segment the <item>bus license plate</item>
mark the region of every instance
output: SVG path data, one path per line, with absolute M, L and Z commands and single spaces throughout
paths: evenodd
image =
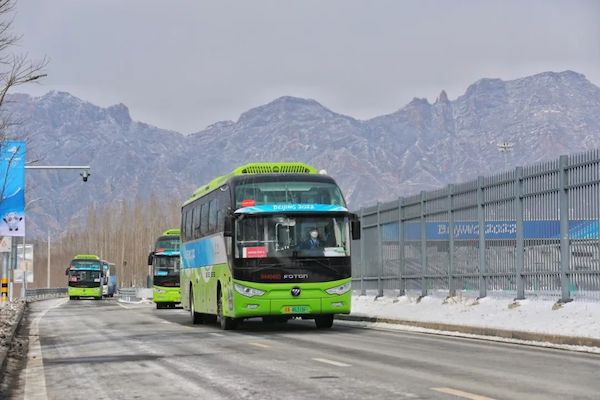
M 307 306 L 284 306 L 282 310 L 283 315 L 284 314 L 298 314 L 309 313 L 311 309 Z

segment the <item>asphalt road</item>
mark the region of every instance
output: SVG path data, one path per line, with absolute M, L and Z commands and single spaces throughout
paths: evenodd
M 12 397 L 19 399 L 340 399 L 598 399 L 600 391 L 600 356 L 581 353 L 443 336 L 367 329 L 337 321 L 331 330 L 317 330 L 312 321 L 292 321 L 286 324 L 266 325 L 258 321 L 248 321 L 235 331 L 220 331 L 216 325 L 192 326 L 184 310 L 157 310 L 151 305 L 120 304 L 115 301 L 71 301 L 60 299 L 31 303 L 29 319 L 29 353 L 27 363 L 15 384 Z

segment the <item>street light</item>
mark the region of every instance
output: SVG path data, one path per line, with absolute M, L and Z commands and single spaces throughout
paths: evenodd
M 508 153 L 512 151 L 514 144 L 509 142 L 503 142 L 497 144 L 497 149 L 503 154 L 504 162 L 504 169 L 508 171 L 508 161 L 507 159 Z
M 22 241 L 22 262 L 26 269 L 23 272 L 23 279 L 21 287 L 21 297 L 26 299 L 27 281 L 28 269 L 25 261 L 26 255 L 26 238 L 24 233 Z M 43 200 L 43 198 L 36 198 L 26 202 L 25 207 L 25 212 L 29 206 L 34 203 L 38 201 Z

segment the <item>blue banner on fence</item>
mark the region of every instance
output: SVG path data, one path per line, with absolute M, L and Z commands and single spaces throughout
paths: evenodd
M 25 181 L 25 142 L 19 141 L 5 141 L 0 143 L 0 236 L 24 236 L 25 231 L 24 195 Z
M 523 233 L 524 239 L 560 239 L 560 220 L 532 220 L 523 222 Z M 487 221 L 484 225 L 484 234 L 485 240 L 516 240 L 517 229 L 515 221 Z M 600 222 L 596 220 L 571 220 L 569 224 L 569 239 L 599 239 Z M 479 223 L 475 221 L 456 221 L 454 225 L 454 240 L 460 241 L 479 240 Z M 427 222 L 425 226 L 425 236 L 427 241 L 449 241 L 449 222 Z M 421 224 L 417 222 L 404 223 L 405 241 L 419 241 L 421 237 Z M 384 241 L 395 241 L 399 239 L 398 222 L 382 225 L 383 230 L 382 235 Z

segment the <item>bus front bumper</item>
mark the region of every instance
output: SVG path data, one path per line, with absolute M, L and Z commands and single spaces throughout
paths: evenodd
M 346 280 L 337 282 L 298 284 L 271 284 L 266 286 L 247 283 L 253 287 L 261 289 L 269 287 L 263 296 L 247 297 L 232 289 L 233 297 L 234 316 L 243 318 L 265 316 L 288 316 L 293 317 L 326 314 L 349 314 L 351 309 L 351 290 L 341 295 L 327 293 L 324 288 L 344 284 Z M 291 292 L 292 288 L 300 288 L 301 292 L 299 296 L 292 296 Z
M 153 301 L 156 303 L 181 303 L 181 293 L 179 287 L 169 287 L 153 286 Z
M 102 296 L 102 287 L 86 288 L 68 287 L 67 293 L 69 297 L 95 297 L 97 298 Z

